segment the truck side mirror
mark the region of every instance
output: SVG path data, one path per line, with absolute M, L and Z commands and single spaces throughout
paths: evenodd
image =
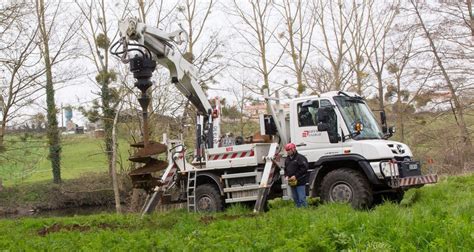
M 323 123 L 328 123 L 330 118 L 329 117 L 330 113 L 334 110 L 333 109 L 332 107 L 322 107 L 317 110 L 317 122 L 318 124 Z
M 395 126 L 392 126 L 388 128 L 388 132 L 391 136 L 392 135 L 396 132 L 396 130 Z
M 328 123 L 324 123 L 320 122 L 320 124 L 319 122 L 317 126 L 318 130 L 319 131 L 328 131 L 329 127 Z
M 318 131 L 327 131 L 329 130 L 329 126 L 330 114 L 334 112 L 332 107 L 322 107 L 317 110 L 317 123 Z
M 385 111 L 380 111 L 381 124 L 382 128 L 382 132 L 385 134 L 387 134 L 388 131 L 387 126 L 386 116 Z

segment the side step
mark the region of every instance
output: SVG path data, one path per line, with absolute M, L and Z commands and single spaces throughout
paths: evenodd
M 226 195 L 225 203 L 231 203 L 251 201 L 255 201 L 258 193 L 259 184 L 260 178 L 262 173 L 257 170 L 247 172 L 233 173 L 228 174 L 226 173 L 221 176 L 225 181 L 225 187 L 223 190 Z
M 236 192 L 241 191 L 254 190 L 259 188 L 259 185 L 257 184 L 252 184 L 254 185 L 237 186 L 226 188 L 224 188 L 224 191 L 225 193 L 230 192 Z
M 223 174 L 221 177 L 224 179 L 238 178 L 247 177 L 257 176 L 258 174 L 258 172 L 254 172 L 256 171 L 252 172 L 238 173 L 227 174 Z
M 251 196 L 236 198 L 226 199 L 225 202 L 228 203 L 244 202 L 247 201 L 256 201 L 258 196 L 256 194 L 255 196 Z

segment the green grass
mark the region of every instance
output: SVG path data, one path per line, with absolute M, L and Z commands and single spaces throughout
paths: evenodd
M 334 251 L 339 250 L 360 251 L 474 251 L 474 176 L 451 177 L 434 186 L 429 186 L 409 192 L 415 196 L 407 197 L 408 204 L 400 205 L 386 203 L 368 211 L 356 211 L 345 205 L 332 204 L 304 209 L 297 209 L 287 204 L 273 204 L 269 212 L 255 215 L 243 207 L 233 207 L 222 213 L 209 215 L 191 214 L 182 210 L 152 215 L 142 219 L 137 215 L 125 215 L 105 214 L 64 218 L 25 219 L 0 221 L 0 248 L 8 250 L 65 250 L 96 250 L 142 251 L 144 250 L 175 251 Z
M 27 137 L 16 135 L 14 136 L 8 136 L 6 144 L 7 148 L 5 152 L 0 153 L 0 177 L 3 181 L 4 185 L 10 186 L 15 184 L 36 182 L 48 180 L 52 180 L 51 164 L 47 157 L 48 153 L 47 141 L 44 136 L 31 136 Z M 103 172 L 107 171 L 107 161 L 103 149 L 103 140 L 84 135 L 70 135 L 66 136 L 62 136 L 61 173 L 62 179 L 71 179 L 80 177 L 83 173 L 98 172 Z M 126 140 L 119 139 L 119 161 L 124 167 L 128 167 L 128 153 L 129 145 Z

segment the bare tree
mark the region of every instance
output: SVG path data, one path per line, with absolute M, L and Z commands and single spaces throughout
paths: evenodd
M 474 40 L 474 10 L 472 6 L 472 0 L 466 0 L 466 2 L 468 13 L 469 19 L 466 19 L 468 26 L 468 27 L 470 26 L 472 40 Z
M 299 0 L 295 1 L 285 0 L 275 1 L 275 2 L 282 17 L 285 22 L 286 31 L 278 35 L 279 39 L 283 41 L 281 43 L 286 53 L 291 56 L 292 66 L 284 65 L 292 70 L 296 78 L 296 89 L 299 95 L 303 93 L 306 87 L 304 83 L 304 72 L 307 64 L 311 49 L 311 41 L 313 36 L 316 23 L 314 18 L 312 18 L 312 7 L 309 1 L 305 1 Z
M 378 93 L 377 97 L 379 101 L 379 110 L 384 110 L 384 84 L 383 80 L 384 76 L 384 71 L 386 64 L 391 58 L 396 50 L 396 48 L 391 48 L 390 52 L 387 47 L 389 38 L 389 33 L 391 30 L 393 22 L 397 14 L 399 14 L 400 3 L 396 0 L 395 2 L 381 6 L 374 6 L 374 8 L 370 8 L 368 14 L 369 15 L 368 20 L 370 41 L 366 55 L 369 61 L 369 65 L 376 79 L 377 83 L 376 89 Z
M 55 5 L 53 10 L 52 5 L 46 6 L 43 0 L 36 0 L 35 3 L 37 20 L 39 25 L 39 30 L 40 50 L 44 62 L 46 81 L 45 87 L 47 108 L 48 128 L 47 132 L 49 145 L 49 156 L 51 163 L 53 174 L 53 179 L 54 183 L 61 183 L 61 148 L 58 125 L 57 114 L 57 109 L 54 96 L 55 90 L 54 86 L 55 82 L 53 72 L 53 66 L 59 62 L 64 61 L 72 55 L 68 46 L 74 37 L 76 25 L 81 19 L 72 18 L 72 23 L 68 24 L 59 34 L 55 34 L 56 32 L 55 28 L 59 26 L 57 19 L 61 10 L 62 5 L 61 2 Z M 51 16 L 47 11 L 51 8 Z
M 359 4 L 354 0 L 352 2 L 352 7 L 355 13 L 353 18 L 348 28 L 352 45 L 349 54 L 349 61 L 350 67 L 355 76 L 355 83 L 352 83 L 351 89 L 358 93 L 361 96 L 366 89 L 369 75 L 366 69 L 369 62 L 366 56 L 367 47 L 370 42 L 369 29 L 369 24 L 371 16 L 369 12 L 374 7 L 374 0 L 365 1 L 363 4 Z
M 108 6 L 105 0 L 94 0 L 92 1 L 77 4 L 82 14 L 86 21 L 81 30 L 83 40 L 87 43 L 89 52 L 84 56 L 93 62 L 97 75 L 94 77 L 100 89 L 99 95 L 100 99 L 100 113 L 98 113 L 104 129 L 105 134 L 104 138 L 105 152 L 108 162 L 108 167 L 109 173 L 113 181 L 116 206 L 116 212 L 121 213 L 118 183 L 116 175 L 116 146 L 117 142 L 114 138 L 114 125 L 118 122 L 114 121 L 119 117 L 115 110 L 120 102 L 120 89 L 113 86 L 117 79 L 117 71 L 114 71 L 110 63 L 110 55 L 109 50 L 111 34 L 108 19 Z M 121 15 L 122 17 L 128 6 L 128 2 L 126 2 Z
M 395 84 L 387 86 L 387 91 L 384 98 L 387 100 L 391 97 L 395 97 L 396 101 L 393 110 L 397 116 L 398 127 L 401 133 L 401 141 L 403 142 L 405 137 L 404 130 L 404 122 L 405 118 L 404 115 L 408 107 L 406 103 L 410 98 L 410 91 L 406 87 L 402 85 L 402 79 L 405 75 L 405 71 L 408 66 L 409 62 L 414 58 L 415 54 L 413 46 L 413 42 L 415 35 L 413 31 L 409 39 L 405 41 L 396 41 L 399 42 L 404 43 L 399 49 L 392 59 L 388 62 L 387 69 L 390 74 L 392 74 L 395 80 Z
M 61 183 L 61 149 L 58 125 L 57 116 L 57 109 L 55 104 L 54 91 L 54 83 L 52 71 L 52 65 L 50 57 L 49 31 L 46 25 L 45 17 L 46 19 L 44 0 L 37 0 L 36 3 L 38 23 L 40 28 L 40 35 L 42 43 L 41 49 L 45 66 L 46 80 L 46 97 L 47 107 L 48 129 L 49 151 L 49 157 L 51 161 L 53 176 L 53 183 Z
M 124 102 L 119 102 L 120 104 L 115 112 L 115 114 L 112 126 L 112 151 L 111 166 L 110 168 L 112 180 L 114 195 L 116 210 L 117 213 L 122 213 L 120 195 L 119 184 L 117 176 L 117 171 L 116 167 L 117 161 L 117 145 L 118 147 L 117 138 L 117 127 L 119 115 L 123 106 Z
M 197 67 L 200 75 L 200 84 L 205 91 L 209 88 L 209 84 L 215 82 L 215 77 L 220 74 L 222 70 L 226 67 L 226 63 L 222 61 L 222 55 L 220 51 L 223 45 L 219 38 L 219 33 L 213 29 L 208 25 L 209 19 L 216 5 L 216 1 L 210 0 L 205 2 L 194 0 L 183 0 L 177 5 L 178 16 L 178 20 L 182 20 L 184 24 L 182 27 L 186 32 L 188 37 L 186 49 L 183 56 Z M 184 134 L 185 130 L 186 120 L 190 117 L 193 121 L 195 116 L 189 116 L 195 113 L 194 109 L 189 107 L 190 103 L 187 99 L 184 105 L 184 109 L 181 118 L 180 134 Z M 196 54 L 197 50 L 201 53 Z
M 464 116 L 464 109 L 459 98 L 455 85 L 452 80 L 439 53 L 437 45 L 436 46 L 432 33 L 428 29 L 424 21 L 422 16 L 417 2 L 413 0 L 409 0 L 417 17 L 423 31 L 429 44 L 431 52 L 433 55 L 441 72 L 447 87 L 451 94 L 452 100 L 454 104 L 453 111 L 458 127 L 460 137 L 464 152 L 461 156 L 461 165 L 463 166 L 468 159 L 472 148 L 472 143 L 469 134 Z
M 262 93 L 263 89 L 271 89 L 270 82 L 270 75 L 277 67 L 284 53 L 283 51 L 272 54 L 269 49 L 275 38 L 279 23 L 272 19 L 273 4 L 271 0 L 253 1 L 247 1 L 243 4 L 241 1 L 233 0 L 233 5 L 230 14 L 239 20 L 239 25 L 234 25 L 234 28 L 243 40 L 245 45 L 249 47 L 249 50 L 241 51 L 237 52 L 243 57 L 242 61 L 232 60 L 236 67 L 245 70 L 256 71 L 264 81 L 260 87 L 253 85 L 247 88 L 256 93 Z
M 322 46 L 314 45 L 318 52 L 327 62 L 331 71 L 332 84 L 330 90 L 342 90 L 346 87 L 350 73 L 346 63 L 350 50 L 352 46 L 352 42 L 349 37 L 349 26 L 353 19 L 355 14 L 355 10 L 345 2 L 341 0 L 336 1 L 317 0 L 314 8 L 317 22 L 322 38 Z M 319 68 L 325 68 L 327 64 L 321 64 Z
M 329 69 L 321 62 L 315 64 L 310 64 L 308 69 L 305 72 L 305 78 L 309 88 L 313 91 L 312 94 L 319 94 L 327 92 L 334 90 L 334 83 L 333 70 Z
M 424 59 L 421 56 L 426 52 L 423 46 L 417 46 L 416 40 L 418 35 L 418 26 L 411 24 L 405 25 L 397 25 L 394 29 L 395 32 L 402 35 L 397 38 L 390 41 L 390 48 L 398 48 L 387 64 L 386 69 L 391 76 L 394 82 L 386 86 L 385 101 L 395 100 L 392 106 L 392 111 L 396 116 L 397 126 L 401 141 L 404 142 L 406 134 L 405 129 L 405 123 L 409 115 L 415 112 L 415 103 L 420 102 L 420 97 L 430 92 L 426 88 L 435 75 L 434 71 L 435 63 L 433 62 L 424 69 L 424 66 L 421 66 L 416 62 Z M 418 104 L 419 107 L 425 104 Z
M 9 38 L 3 38 L 0 43 L 0 47 L 6 46 L 0 52 L 0 69 L 2 70 L 4 78 L 2 81 L 0 101 L 1 108 L 0 143 L 0 147 L 3 149 L 5 132 L 7 125 L 11 120 L 19 116 L 22 109 L 32 104 L 35 98 L 39 97 L 38 91 L 43 90 L 42 86 L 38 84 L 44 72 L 44 68 L 39 61 L 35 53 L 38 48 L 37 41 L 38 26 L 28 27 L 21 25 L 23 22 L 27 22 L 26 18 L 10 17 L 21 23 L 10 29 L 15 30 L 16 36 L 9 36 Z M 27 6 L 23 6 L 25 12 Z M 23 15 L 19 13 L 16 15 Z
M 0 38 L 11 28 L 16 24 L 20 23 L 19 20 L 21 18 L 27 13 L 24 11 L 27 6 L 26 2 L 22 1 L 9 1 L 0 5 Z M 7 47 L 5 47 L 0 47 L 0 49 L 3 49 Z
M 438 53 L 442 58 L 444 62 L 445 68 L 455 86 L 460 97 L 461 103 L 466 103 L 462 100 L 469 100 L 469 94 L 473 92 L 474 88 L 474 71 L 472 71 L 474 64 L 474 40 L 472 22 L 473 18 L 472 1 L 453 1 L 442 3 L 441 6 L 427 4 L 423 11 L 437 16 L 436 20 L 425 20 L 428 29 L 431 33 L 432 38 L 437 44 Z M 430 18 L 430 14 L 426 18 Z

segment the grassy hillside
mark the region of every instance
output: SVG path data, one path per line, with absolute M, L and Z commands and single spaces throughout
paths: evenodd
M 50 163 L 47 157 L 48 154 L 47 141 L 44 136 L 32 136 L 16 135 L 7 137 L 7 148 L 4 152 L 0 153 L 0 177 L 3 181 L 4 185 L 11 185 L 26 182 L 26 183 L 39 181 L 52 180 L 52 175 Z M 107 164 L 106 157 L 103 151 L 103 140 L 84 135 L 70 135 L 62 137 L 62 152 L 61 171 L 63 179 L 79 178 L 81 174 L 93 172 L 103 172 L 107 171 Z M 129 144 L 124 140 L 119 140 L 119 146 L 120 154 L 119 161 L 122 161 L 124 167 L 128 167 L 128 154 Z
M 356 211 L 345 205 L 325 205 L 303 209 L 296 209 L 281 202 L 273 202 L 269 212 L 255 215 L 241 207 L 233 207 L 222 213 L 209 215 L 189 214 L 183 210 L 148 216 L 143 219 L 136 215 L 124 215 L 106 214 L 65 218 L 25 219 L 0 221 L 0 248 L 10 250 L 113 250 L 134 251 L 153 250 L 176 251 L 224 251 L 234 250 L 243 251 L 308 251 L 360 250 L 377 251 L 474 251 L 474 175 L 459 177 L 451 177 L 434 186 L 429 186 L 408 192 L 401 205 L 386 203 L 370 211 Z
M 409 145 L 414 153 L 416 159 L 422 161 L 426 172 L 431 166 L 432 170 L 445 174 L 457 174 L 469 171 L 474 171 L 474 159 L 471 158 L 471 162 L 465 164 L 465 168 L 460 165 L 460 155 L 463 151 L 459 138 L 458 126 L 456 124 L 456 120 L 450 111 L 444 111 L 446 112 L 428 113 L 429 112 L 409 115 L 405 124 L 405 139 L 401 140 L 401 130 L 399 126 L 396 122 L 396 118 L 391 118 L 389 124 L 399 127 L 392 140 L 402 141 Z M 465 121 L 470 133 L 471 141 L 474 141 L 474 111 L 471 109 L 465 109 Z M 434 164 L 430 165 L 426 164 L 428 159 L 434 159 Z M 474 153 L 471 149 L 471 157 Z

